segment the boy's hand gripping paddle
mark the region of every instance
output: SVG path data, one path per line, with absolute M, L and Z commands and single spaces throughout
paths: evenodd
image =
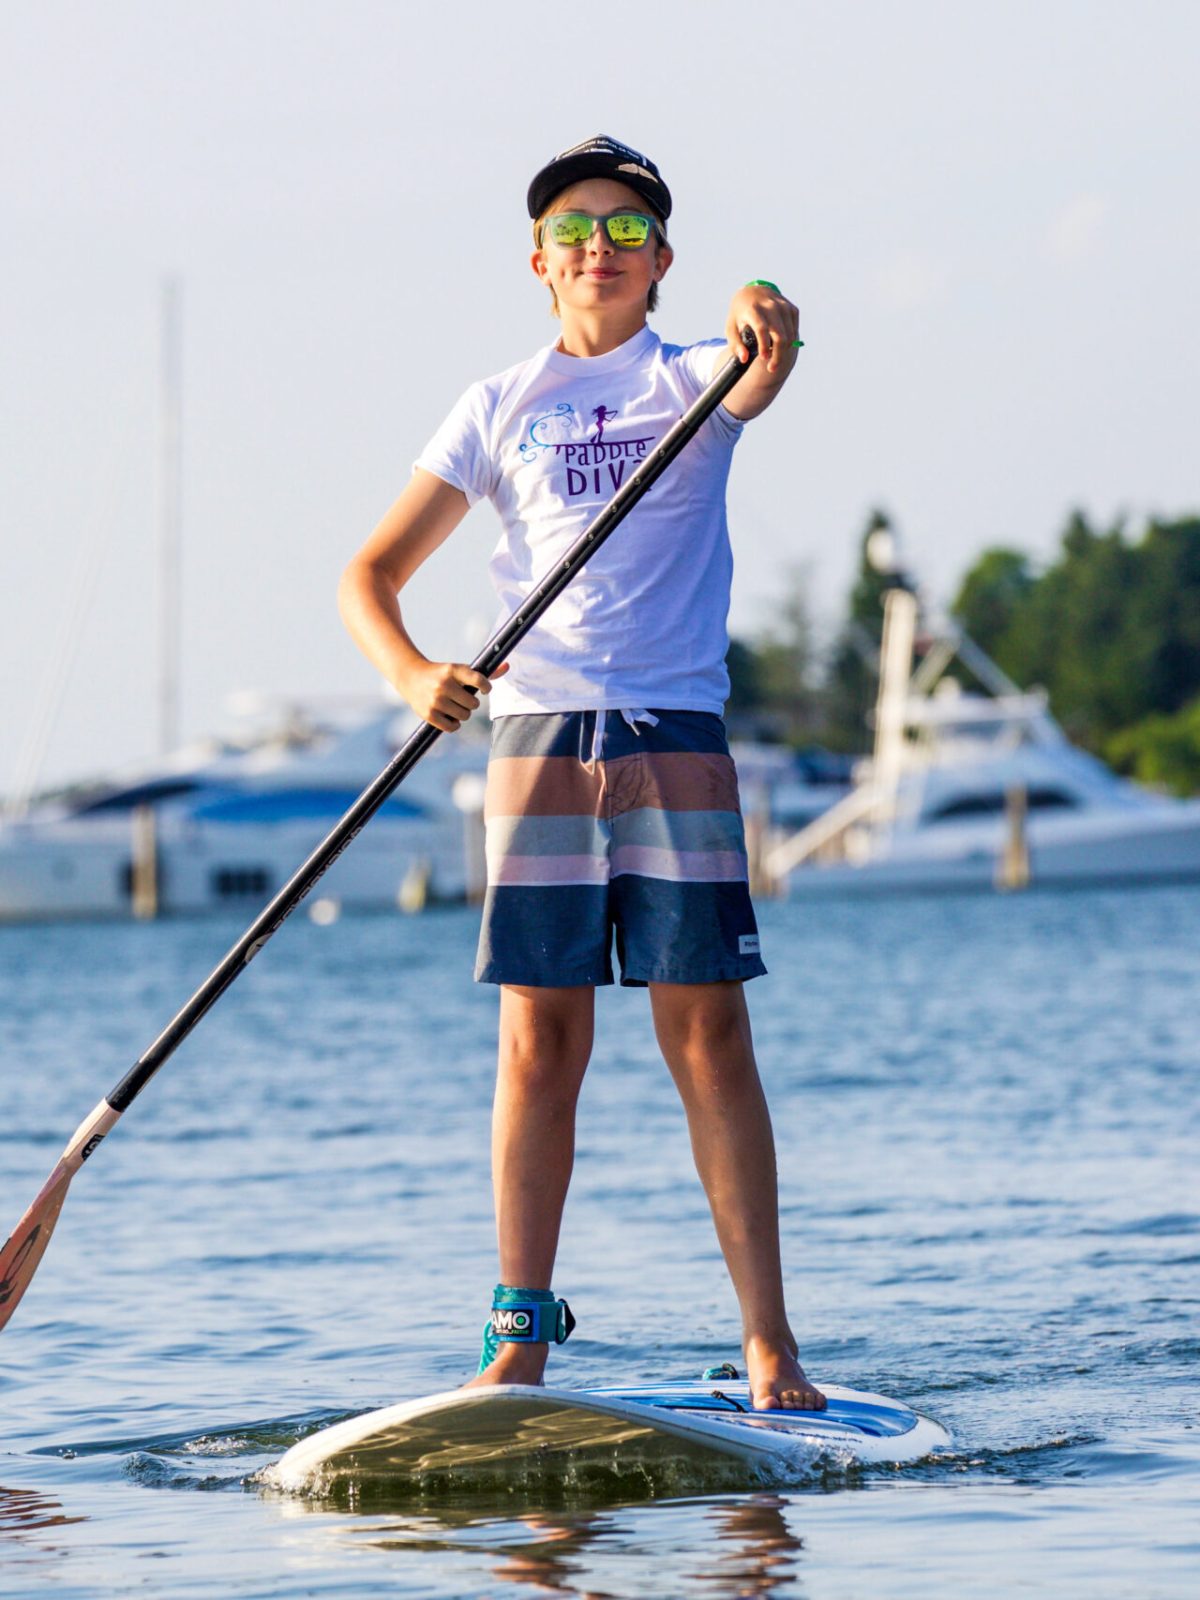
M 57 1222 L 71 1179 L 153 1076 L 333 864 L 441 734 L 434 726 L 423 722 L 277 894 L 129 1072 L 80 1125 L 41 1190 L 0 1251 L 0 1328 L 4 1328 L 32 1279 Z M 489 678 L 588 560 L 692 438 L 748 369 L 756 354 L 754 336 L 748 328 L 742 334 L 751 358 L 745 365 L 731 354 L 703 393 L 630 476 L 605 507 L 470 664 Z

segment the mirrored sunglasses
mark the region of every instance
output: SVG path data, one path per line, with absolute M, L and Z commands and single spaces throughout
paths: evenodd
M 623 210 L 603 216 L 594 217 L 583 213 L 569 212 L 553 214 L 545 219 L 542 230 L 542 243 L 548 239 L 561 248 L 576 249 L 587 245 L 596 226 L 601 226 L 614 246 L 622 250 L 641 250 L 656 231 L 656 224 L 650 216 L 633 211 Z

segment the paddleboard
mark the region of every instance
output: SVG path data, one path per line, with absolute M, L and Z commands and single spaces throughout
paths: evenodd
M 896 1400 L 835 1385 L 821 1385 L 828 1402 L 826 1411 L 752 1410 L 746 1381 L 710 1381 L 569 1390 L 508 1384 L 455 1390 L 369 1412 L 324 1429 L 298 1442 L 262 1479 L 285 1491 L 319 1493 L 343 1485 L 419 1487 L 435 1480 L 469 1484 L 547 1476 L 583 1482 L 600 1475 L 686 1480 L 687 1469 L 731 1468 L 751 1481 L 781 1481 L 821 1466 L 912 1463 L 951 1442 L 944 1428 Z

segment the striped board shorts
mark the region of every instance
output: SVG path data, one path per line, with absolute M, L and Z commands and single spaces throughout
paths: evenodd
M 765 973 L 748 885 L 746 853 L 735 771 L 720 716 L 700 711 L 596 711 L 504 716 L 494 721 L 485 802 L 488 879 L 476 972 L 477 981 L 526 986 L 603 985 L 613 983 L 613 935 L 624 986 L 745 980 Z

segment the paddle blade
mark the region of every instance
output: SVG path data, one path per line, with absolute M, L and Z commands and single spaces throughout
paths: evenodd
M 72 1178 L 121 1115 L 103 1100 L 79 1127 L 41 1190 L 0 1250 L 0 1330 L 5 1326 L 28 1288 L 52 1236 Z
M 70 1178 L 67 1174 L 52 1190 L 49 1183 L 26 1212 L 0 1251 L 0 1330 L 4 1327 L 23 1295 L 37 1268 L 48 1244 L 66 1196 Z

